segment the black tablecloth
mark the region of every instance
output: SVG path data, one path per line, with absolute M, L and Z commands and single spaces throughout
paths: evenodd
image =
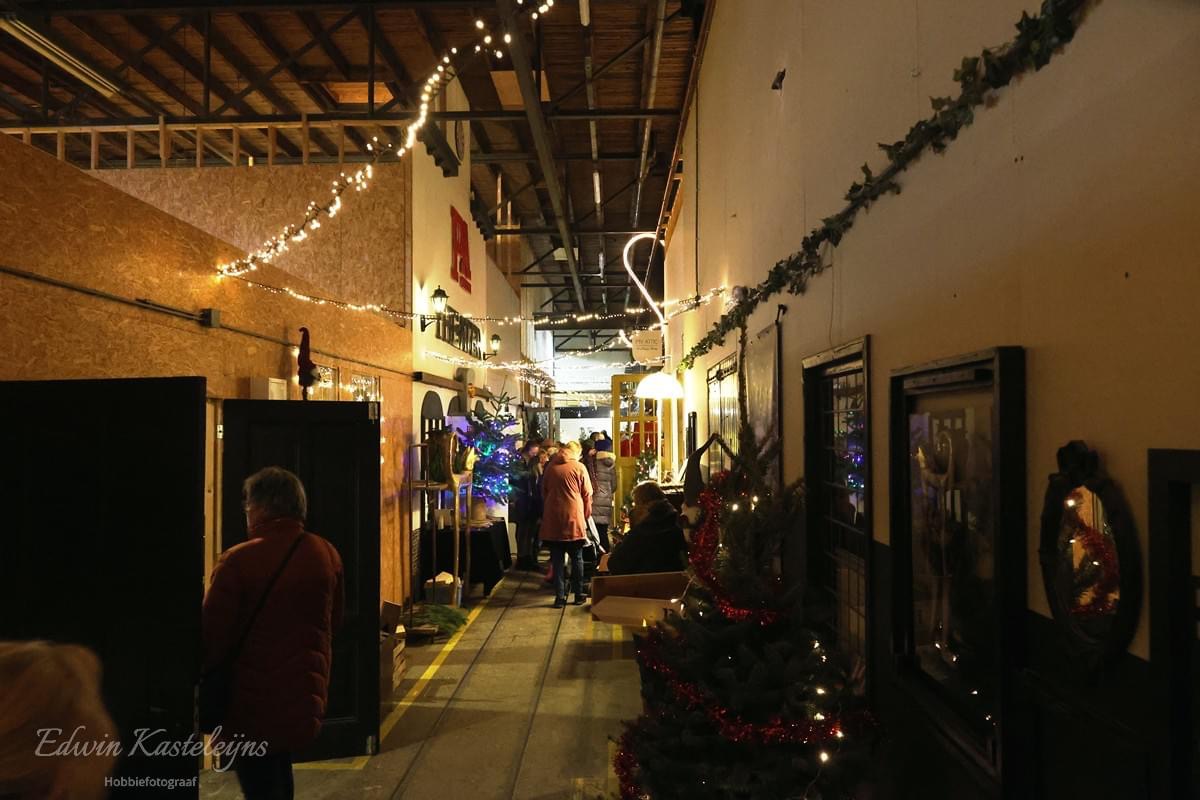
M 485 597 L 499 581 L 504 571 L 513 565 L 507 527 L 503 521 L 496 521 L 489 527 L 472 530 L 469 534 L 471 553 L 471 573 L 466 583 L 471 585 L 483 583 Z M 428 526 L 421 531 L 420 552 L 420 587 L 437 572 L 453 572 L 453 530 L 447 527 L 437 531 L 437 566 L 433 568 L 432 527 Z M 459 577 L 463 577 L 466 564 L 466 553 L 463 549 L 460 553 Z

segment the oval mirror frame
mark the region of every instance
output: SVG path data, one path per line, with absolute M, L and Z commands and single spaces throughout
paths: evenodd
M 1137 628 L 1142 597 L 1140 548 L 1127 505 L 1115 484 L 1100 471 L 1098 455 L 1083 442 L 1075 440 L 1060 448 L 1057 454 L 1058 472 L 1050 476 L 1042 511 L 1039 553 L 1045 591 L 1055 622 L 1064 635 L 1065 643 L 1087 668 L 1094 669 L 1126 650 Z M 1061 554 L 1060 541 L 1065 506 L 1069 496 L 1083 486 L 1099 499 L 1115 543 L 1119 578 L 1119 598 L 1107 633 L 1098 635 L 1086 629 L 1073 615 L 1069 607 L 1069 595 L 1060 582 L 1062 574 L 1073 574 L 1074 564 L 1065 570 L 1060 563 Z

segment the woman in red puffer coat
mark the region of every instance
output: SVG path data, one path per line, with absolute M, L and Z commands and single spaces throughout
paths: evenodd
M 566 605 L 566 597 L 564 575 L 564 558 L 570 556 L 572 570 L 571 581 L 576 605 L 584 603 L 582 584 L 583 569 L 582 550 L 587 533 L 586 521 L 592 512 L 591 504 L 593 491 L 587 470 L 579 460 L 582 448 L 579 442 L 571 441 L 551 459 L 544 472 L 542 479 L 543 513 L 540 536 L 550 550 L 554 585 L 556 594 L 555 607 L 560 608 Z
M 271 466 L 246 479 L 244 490 L 249 540 L 226 551 L 215 566 L 203 607 L 203 629 L 207 669 L 223 662 L 239 640 L 274 575 L 279 574 L 252 624 L 234 664 L 232 698 L 219 738 L 230 744 L 241 741 L 266 743 L 266 754 L 258 757 L 239 754 L 232 762 L 246 798 L 292 798 L 291 756 L 317 739 L 325 715 L 332 653 L 332 634 L 342 623 L 344 599 L 343 565 L 335 548 L 326 539 L 303 530 L 307 504 L 302 484 L 293 473 Z

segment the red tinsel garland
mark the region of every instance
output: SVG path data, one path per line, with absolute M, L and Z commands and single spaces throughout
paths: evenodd
M 699 502 L 703 517 L 702 524 L 695 534 L 689 556 L 689 561 L 694 573 L 711 591 L 718 611 L 727 619 L 737 622 L 751 620 L 765 627 L 777 622 L 783 617 L 780 612 L 768 609 L 751 609 L 738 606 L 721 584 L 715 570 L 715 563 L 719 543 L 721 519 L 724 503 L 721 491 L 728 477 L 728 472 L 722 472 L 713 478 L 709 485 L 700 495 Z
M 719 704 L 713 695 L 695 684 L 684 680 L 676 669 L 661 656 L 659 649 L 662 639 L 662 632 L 656 628 L 647 636 L 637 653 L 641 664 L 664 679 L 676 699 L 690 709 L 702 709 L 724 739 L 737 743 L 772 745 L 836 745 L 850 728 L 856 734 L 874 727 L 874 720 L 869 713 L 859 712 L 834 719 L 814 720 L 788 720 L 777 714 L 760 723 L 746 721 L 730 709 Z M 780 621 L 784 615 L 780 611 L 760 608 L 754 609 L 738 606 L 721 584 L 715 569 L 724 503 L 722 492 L 730 476 L 728 472 L 721 472 L 713 478 L 698 500 L 704 518 L 693 539 L 689 554 L 689 562 L 696 577 L 706 585 L 720 614 L 731 621 L 753 621 L 765 627 Z M 621 800 L 642 800 L 648 796 L 637 780 L 638 762 L 633 750 L 634 738 L 644 725 L 642 719 L 628 728 L 621 738 L 614 761 L 614 769 L 619 781 Z
M 762 723 L 748 722 L 731 710 L 719 704 L 714 696 L 697 685 L 682 679 L 678 671 L 659 654 L 657 641 L 648 637 L 638 650 L 639 660 L 643 666 L 658 674 L 665 680 L 677 699 L 691 709 L 702 709 L 724 738 L 731 742 L 761 744 L 836 744 L 850 727 L 857 733 L 873 724 L 870 714 L 856 713 L 843 718 L 819 720 L 790 720 L 777 715 Z
M 632 751 L 632 743 L 636 729 L 640 729 L 642 724 L 640 720 L 628 728 L 620 738 L 617 752 L 614 759 L 614 770 L 619 782 L 621 800 L 641 800 L 646 795 L 637 782 L 636 777 L 638 766 L 636 757 Z

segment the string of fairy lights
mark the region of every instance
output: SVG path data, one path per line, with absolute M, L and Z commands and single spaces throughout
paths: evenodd
M 322 226 L 322 219 L 333 219 L 342 209 L 344 194 L 352 190 L 358 192 L 366 190 L 374 176 L 373 166 L 390 153 L 400 159 L 415 146 L 418 133 L 428 121 L 429 104 L 459 72 L 454 57 L 460 54 L 459 47 L 450 47 L 439 59 L 422 86 L 417 116 L 405 127 L 402 143 L 382 142 L 375 135 L 366 145 L 372 161 L 348 176 L 345 172 L 332 182 L 329 201 L 310 201 L 301 222 L 286 225 L 279 234 L 266 240 L 259 248 L 244 257 L 217 266 L 218 277 L 238 277 L 257 270 L 259 266 L 271 264 L 277 257 L 289 251 L 291 245 L 303 243 Z M 474 55 L 492 51 L 499 60 L 505 56 L 501 44 L 512 43 L 512 34 L 508 31 L 496 36 L 483 19 L 475 19 Z M 554 0 L 545 0 L 530 13 L 533 20 L 546 15 L 554 5 Z M 525 7 L 525 0 L 517 0 L 517 5 Z M 474 57 L 466 52 L 463 57 Z
M 545 365 L 553 365 L 555 372 L 587 371 L 612 373 L 634 367 L 659 365 L 666 361 L 664 357 L 598 365 L 558 364 L 561 362 L 589 356 L 608 351 L 630 347 L 629 331 L 621 330 L 616 338 L 599 345 L 546 359 L 532 360 L 495 361 L 429 352 L 425 356 L 453 365 L 472 369 L 506 371 L 512 374 L 519 380 L 544 388 L 553 385 L 553 377 L 545 370 Z M 676 305 L 670 312 L 666 313 L 664 321 L 637 330 L 659 330 L 673 317 L 693 310 L 719 296 L 725 290 L 721 288 Z
M 568 313 L 546 316 L 528 316 L 516 315 L 500 316 L 478 315 L 467 312 L 445 311 L 439 315 L 448 318 L 460 317 L 475 322 L 481 322 L 502 326 L 513 326 L 529 323 L 550 327 L 593 322 L 613 321 L 643 314 L 648 311 L 643 307 L 630 307 L 622 312 L 600 313 Z M 361 313 L 374 313 L 404 321 L 419 321 L 440 314 L 401 310 L 377 303 L 355 303 L 298 291 L 286 285 L 280 286 L 269 285 L 241 275 L 229 275 L 248 285 L 263 291 L 318 305 L 329 306 Z M 727 287 L 721 286 L 702 294 L 656 303 L 668 319 L 693 310 L 710 303 L 727 292 Z M 662 326 L 658 323 L 645 329 L 656 329 Z
M 419 133 L 428 121 L 429 104 L 460 73 L 463 59 L 489 51 L 499 58 L 504 58 L 503 44 L 512 43 L 511 32 L 495 35 L 483 19 L 476 19 L 473 54 L 461 54 L 457 46 L 443 53 L 422 86 L 417 116 L 405 127 L 401 143 L 382 142 L 375 135 L 366 146 L 372 160 L 351 174 L 343 172 L 331 183 L 329 199 L 324 202 L 308 201 L 302 220 L 289 224 L 247 256 L 217 265 L 217 279 L 235 278 L 256 289 L 309 303 L 362 313 L 374 313 L 404 321 L 425 321 L 431 317 L 459 317 L 502 327 L 534 323 L 546 327 L 613 321 L 652 311 L 661 321 L 638 330 L 661 330 L 670 318 L 699 308 L 726 293 L 726 287 L 719 287 L 702 294 L 660 302 L 650 301 L 652 308 L 629 308 L 616 312 L 567 313 L 536 317 L 518 315 L 496 316 L 447 311 L 435 315 L 392 308 L 382 303 L 354 303 L 307 293 L 285 285 L 276 287 L 247 277 L 310 238 L 322 227 L 322 220 L 333 220 L 343 209 L 345 193 L 366 191 L 375 177 L 374 166 L 390 154 L 401 160 L 414 146 Z M 536 361 L 490 362 L 486 360 L 429 353 L 435 359 L 463 367 L 503 371 L 513 374 L 519 380 L 545 390 L 554 386 L 554 379 L 544 368 L 566 358 L 580 358 L 631 345 L 626 330 L 621 330 L 618 337 L 610 342 L 564 356 Z M 558 366 L 556 371 L 587 370 L 616 370 L 662 363 L 662 358 L 618 364 Z M 523 0 L 516 0 L 518 6 L 524 6 L 534 20 L 546 15 L 554 5 L 554 0 L 546 0 L 534 8 Z

